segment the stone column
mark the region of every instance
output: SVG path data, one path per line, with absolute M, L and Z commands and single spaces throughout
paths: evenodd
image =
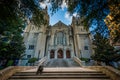
M 64 59 L 66 59 L 66 49 L 63 50 Z
M 44 58 L 45 52 L 45 48 L 46 38 L 46 34 L 42 33 L 42 35 L 41 44 L 39 45 L 43 45 L 39 47 L 41 47 L 41 54 L 40 54 L 42 59 L 43 56 Z
M 57 44 L 57 39 L 54 34 L 54 40 L 56 46 Z
M 70 52 L 71 58 L 75 56 L 73 50 L 70 50 Z
M 80 44 L 79 35 L 76 35 L 77 39 L 77 57 L 80 57 L 79 48 L 80 48 Z M 82 43 L 82 42 L 81 41 L 81 43 Z
M 54 43 L 54 35 L 55 34 L 51 33 L 51 45 L 55 44 Z
M 54 45 L 54 35 L 52 35 L 52 45 Z
M 53 37 L 51 34 L 50 41 L 50 45 L 52 45 Z
M 69 45 L 69 37 L 70 36 L 66 35 L 67 39 L 67 45 Z
M 66 38 L 67 40 L 66 35 L 64 35 L 63 42 L 64 45 L 66 45 Z
M 41 51 L 41 47 L 40 47 L 42 35 L 40 32 L 36 41 L 35 52 L 34 57 L 38 57 L 38 53 L 39 49 Z M 40 55 L 39 55 L 40 58 L 42 56 Z M 39 53 L 41 54 L 42 52 Z
M 57 59 L 57 50 L 55 50 L 55 59 Z
M 48 50 L 48 55 L 47 56 L 49 60 L 50 58 L 50 50 Z

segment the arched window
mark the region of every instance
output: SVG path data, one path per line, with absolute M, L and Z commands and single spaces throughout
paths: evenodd
M 64 33 L 62 32 L 57 32 L 55 35 L 54 39 L 54 43 L 55 45 L 62 44 L 62 45 L 66 44 L 66 38 Z

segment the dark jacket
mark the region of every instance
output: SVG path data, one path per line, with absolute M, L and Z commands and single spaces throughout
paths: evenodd
M 43 71 L 43 67 L 44 66 L 40 65 L 37 70 L 36 74 L 40 74 L 39 73 L 41 74 Z

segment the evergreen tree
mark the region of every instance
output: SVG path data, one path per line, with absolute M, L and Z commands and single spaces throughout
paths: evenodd
M 115 61 L 119 61 L 120 60 L 119 56 L 120 58 L 120 54 L 117 54 L 117 51 L 115 51 L 114 47 L 110 45 L 109 40 L 108 38 L 104 37 L 99 33 L 97 32 L 94 36 L 93 45 L 95 46 L 94 49 L 95 52 L 93 56 L 92 57 L 93 59 L 97 61 L 104 62 L 108 65 L 110 65 L 110 62 Z
M 17 64 L 17 60 L 19 60 L 19 59 L 22 53 L 23 55 L 25 48 L 23 42 L 23 38 L 22 36 L 23 30 L 25 27 L 23 20 L 19 15 L 18 17 L 18 5 L 16 0 L 1 0 L 0 3 L 0 12 L 1 10 L 0 15 L 0 66 L 4 68 L 5 67 L 9 66 L 10 65 L 15 65 Z

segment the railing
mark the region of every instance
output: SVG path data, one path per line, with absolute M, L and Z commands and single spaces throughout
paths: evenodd
M 83 67 L 82 62 L 78 57 L 74 56 L 73 58 L 75 62 L 77 62 L 82 68 L 82 65 Z
M 47 62 L 47 56 L 43 57 L 40 61 L 39 59 L 38 64 L 37 66 L 38 66 L 42 65 L 46 60 Z

